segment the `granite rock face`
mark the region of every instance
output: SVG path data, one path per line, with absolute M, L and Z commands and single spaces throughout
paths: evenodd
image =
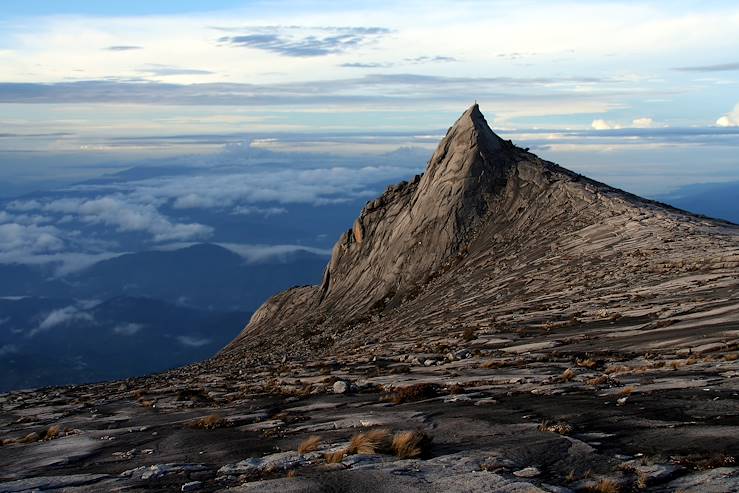
M 739 258 L 738 230 L 733 225 L 697 217 L 662 204 L 649 201 L 586 178 L 540 158 L 495 135 L 475 103 L 451 127 L 433 155 L 423 175 L 391 187 L 381 196 L 367 203 L 352 226 L 336 243 L 321 285 L 291 289 L 272 298 L 258 310 L 238 338 L 224 350 L 222 356 L 229 359 L 267 347 L 281 355 L 280 348 L 309 353 L 324 347 L 340 348 L 343 341 L 362 342 L 346 328 L 362 326 L 369 333 L 381 318 L 386 328 L 396 325 L 395 333 L 413 329 L 409 325 L 397 326 L 399 315 L 403 320 L 418 314 L 433 325 L 451 324 L 456 321 L 434 308 L 464 304 L 466 317 L 475 312 L 480 320 L 496 317 L 494 306 L 512 300 L 511 280 L 522 279 L 536 287 L 546 278 L 554 282 L 536 291 L 543 296 L 574 288 L 573 279 L 580 277 L 585 285 L 595 277 L 610 286 L 642 282 L 650 277 L 660 283 L 673 274 L 737 269 Z M 484 295 L 496 291 L 494 298 Z

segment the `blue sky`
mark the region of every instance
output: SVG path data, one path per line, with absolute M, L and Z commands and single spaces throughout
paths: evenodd
M 0 193 L 93 176 L 121 167 L 184 156 L 210 161 L 234 144 L 285 153 L 323 152 L 343 156 L 380 154 L 410 146 L 427 149 L 468 105 L 477 100 L 495 129 L 546 158 L 642 194 L 658 194 L 689 183 L 739 180 L 736 153 L 739 137 L 739 5 L 735 2 L 696 2 L 460 1 L 359 2 L 137 1 L 48 1 L 5 1 L 0 24 Z

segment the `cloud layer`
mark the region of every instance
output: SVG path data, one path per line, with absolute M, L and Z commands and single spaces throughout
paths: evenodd
M 252 48 L 271 52 L 290 57 L 314 57 L 340 53 L 355 49 L 389 33 L 390 29 L 379 27 L 332 27 L 310 28 L 294 26 L 251 27 L 251 34 L 222 37 L 217 41 L 234 46 Z

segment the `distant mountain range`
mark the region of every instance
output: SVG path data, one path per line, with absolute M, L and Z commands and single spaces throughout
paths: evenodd
M 13 389 L 96 381 L 134 376 L 160 371 L 210 357 L 232 338 L 248 320 L 250 313 L 245 311 L 209 311 L 184 307 L 151 298 L 117 297 L 98 304 L 86 304 L 72 299 L 27 297 L 18 299 L 0 299 L 0 368 L 0 392 Z
M 670 194 L 660 197 L 660 199 L 675 206 L 695 213 L 739 223 L 739 182 L 694 184 L 682 188 Z
M 99 262 L 84 270 L 59 277 L 38 266 L 0 263 L 0 312 L 0 392 L 12 389 L 86 382 L 148 374 L 211 357 L 235 336 L 248 321 L 252 311 L 271 295 L 296 284 L 311 284 L 320 280 L 326 261 L 325 257 L 303 250 L 293 251 L 257 262 L 248 262 L 240 255 L 215 244 L 198 244 L 170 251 L 149 251 L 127 254 Z
M 119 296 L 130 296 L 154 298 L 181 305 L 213 310 L 253 310 L 269 296 L 291 286 L 316 282 L 322 274 L 326 261 L 325 257 L 302 250 L 289 253 L 260 262 L 248 263 L 240 256 L 225 248 L 211 244 L 198 244 L 173 251 L 149 251 L 127 254 L 99 262 L 84 270 L 61 277 L 52 277 L 48 271 L 36 266 L 15 264 L 0 264 L 0 296 L 37 296 L 103 300 Z

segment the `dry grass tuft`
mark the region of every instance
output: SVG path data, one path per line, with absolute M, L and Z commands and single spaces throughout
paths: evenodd
M 475 332 L 474 328 L 470 327 L 466 327 L 463 332 L 462 337 L 463 340 L 467 342 L 471 342 L 472 340 L 476 339 Z
M 603 374 L 603 375 L 589 379 L 585 382 L 589 385 L 593 385 L 594 386 L 606 384 L 609 380 L 609 378 L 607 375 Z
M 573 427 L 567 423 L 563 422 L 545 421 L 539 425 L 538 430 L 544 432 L 550 432 L 557 433 L 561 435 L 569 435 L 573 431 Z
M 460 394 L 464 394 L 466 390 L 465 389 L 461 384 L 453 384 L 447 388 L 447 391 L 451 394 L 455 395 Z
M 621 489 L 619 484 L 613 480 L 609 479 L 602 479 L 593 486 L 589 487 L 585 490 L 595 493 L 619 493 Z
M 483 362 L 480 365 L 481 368 L 489 369 L 493 369 L 498 368 L 502 366 L 502 362 L 495 360 L 491 359 Z
M 577 359 L 576 364 L 580 367 L 591 369 L 595 368 L 597 365 L 597 361 L 596 361 L 591 358 L 586 358 L 588 359 Z
M 305 454 L 317 450 L 321 443 L 321 437 L 313 435 L 302 441 L 299 445 L 297 449 L 298 453 Z
M 412 401 L 416 401 L 436 397 L 438 394 L 438 386 L 430 383 L 421 383 L 412 385 L 400 388 L 391 394 L 389 400 L 396 404 Z
M 734 361 L 738 359 L 739 359 L 739 353 L 728 353 L 730 354 L 725 354 L 723 358 L 726 361 Z
M 325 462 L 331 464 L 335 464 L 339 463 L 346 457 L 347 453 L 346 449 L 341 449 L 336 451 L 324 454 Z
M 605 369 L 605 373 L 611 375 L 609 374 L 620 373 L 627 373 L 631 371 L 631 370 L 632 369 L 627 366 L 621 365 L 611 365 Z
M 221 416 L 214 414 L 212 415 L 206 416 L 195 420 L 188 423 L 188 427 L 198 429 L 203 429 L 212 430 L 218 428 L 224 427 L 228 424 Z
M 632 386 L 627 386 L 629 387 L 625 387 L 619 391 L 618 396 L 623 397 L 631 395 L 636 389 L 636 387 Z
M 575 375 L 575 373 L 571 368 L 567 368 L 562 374 L 560 378 L 564 382 L 568 382 L 574 379 Z
M 431 446 L 432 438 L 420 431 L 407 431 L 405 432 L 399 432 L 394 435 L 392 442 L 392 449 L 396 456 L 402 459 L 416 458 L 428 455 Z
M 347 450 L 347 454 L 365 454 L 388 453 L 391 449 L 391 434 L 389 430 L 383 429 L 378 429 L 362 433 L 357 434 L 353 437 Z
M 43 439 L 49 441 L 47 440 L 52 440 L 57 438 L 60 436 L 61 432 L 61 428 L 57 425 L 52 425 L 54 426 L 49 427 L 46 431 Z

